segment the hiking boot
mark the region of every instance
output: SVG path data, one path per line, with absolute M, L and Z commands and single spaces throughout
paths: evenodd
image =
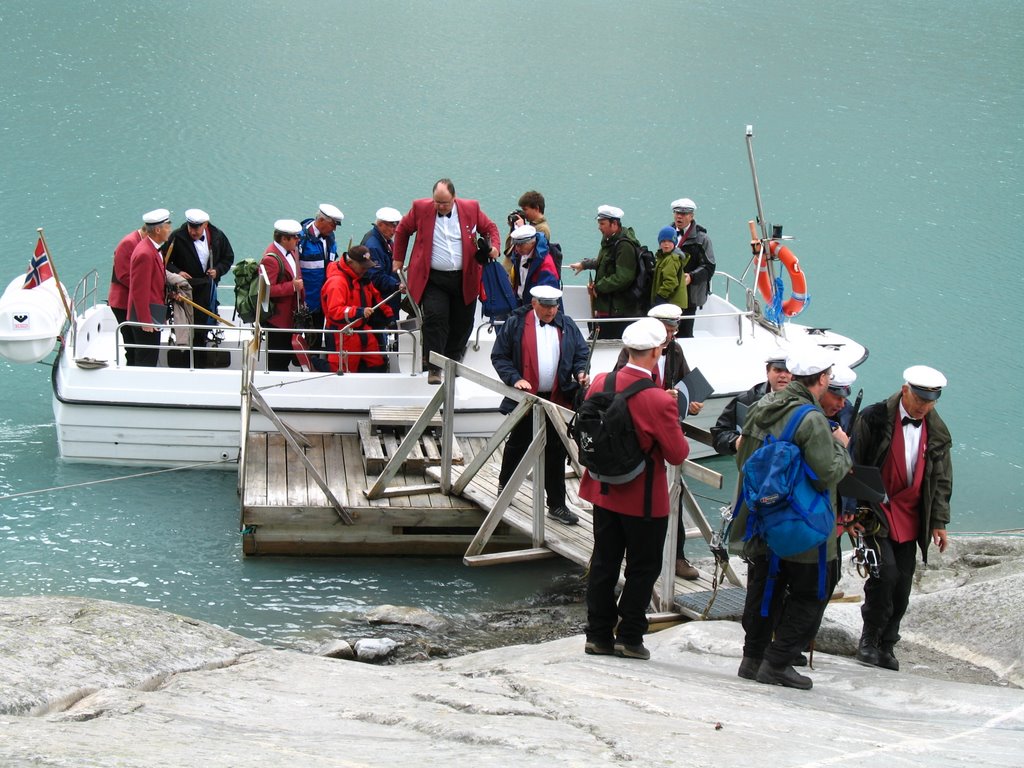
M 803 667 L 808 666 L 808 660 L 806 656 L 801 653 L 794 656 L 790 663 L 794 667 Z
M 791 665 L 777 666 L 773 665 L 767 660 L 763 660 L 756 674 L 756 681 L 760 683 L 776 685 L 803 690 L 808 690 L 812 688 L 813 682 L 811 678 L 797 673 Z
M 433 368 L 429 371 L 427 380 L 429 385 L 440 385 L 442 382 L 442 375 L 440 369 Z
M 744 656 L 741 661 L 737 674 L 740 678 L 748 680 L 755 680 L 757 675 L 758 669 L 763 659 Z
M 892 645 L 882 645 L 879 649 L 877 666 L 894 671 L 899 671 L 900 667 L 899 663 L 894 654 Z
M 567 525 L 577 525 L 579 521 L 579 517 L 570 511 L 564 505 L 548 510 L 548 516 Z
M 585 646 L 585 653 L 589 655 L 613 655 L 615 652 L 615 648 L 613 642 L 606 642 L 587 640 Z
M 878 641 L 878 632 L 865 627 L 862 633 L 856 653 L 856 658 L 859 662 L 873 666 L 880 666 L 880 653 Z
M 690 564 L 686 558 L 677 558 L 675 562 L 675 575 L 685 580 L 697 580 L 700 574 L 698 570 Z
M 643 660 L 650 660 L 650 652 L 641 642 L 637 644 L 629 644 L 619 641 L 614 644 L 614 651 L 615 655 L 626 658 L 631 658 Z

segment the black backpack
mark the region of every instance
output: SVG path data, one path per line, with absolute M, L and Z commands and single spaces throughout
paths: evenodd
M 640 243 L 636 238 L 632 227 L 624 228 L 622 237 L 630 243 L 635 249 L 637 258 L 637 272 L 631 285 L 628 290 L 631 297 L 640 304 L 643 314 L 650 308 L 652 287 L 656 261 L 656 256 L 648 247 Z
M 568 426 L 568 431 L 579 449 L 579 461 L 602 486 L 602 492 L 606 494 L 608 485 L 626 484 L 647 470 L 644 510 L 645 517 L 650 515 L 650 489 L 653 483 L 652 458 L 639 446 L 627 401 L 639 392 L 656 386 L 651 378 L 641 379 L 620 392 L 615 391 L 616 372 L 607 374 L 602 391 L 592 393 L 578 408 Z

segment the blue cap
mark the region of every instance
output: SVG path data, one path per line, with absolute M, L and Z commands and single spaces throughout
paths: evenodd
M 671 226 L 665 226 L 658 232 L 658 243 L 668 240 L 674 243 L 678 240 L 678 235 L 677 230 Z

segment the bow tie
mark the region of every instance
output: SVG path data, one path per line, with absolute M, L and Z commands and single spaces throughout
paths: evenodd
M 903 426 L 910 424 L 916 428 L 920 427 L 922 423 L 922 419 L 914 419 L 908 416 L 902 417 L 901 422 Z
M 538 319 L 538 322 L 541 328 L 549 325 L 553 325 L 553 321 L 548 321 L 546 322 Z
M 440 218 L 444 217 L 445 218 L 451 218 L 451 212 L 444 214 L 437 214 L 437 217 Z

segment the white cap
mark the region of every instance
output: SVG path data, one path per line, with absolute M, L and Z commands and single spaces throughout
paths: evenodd
M 832 360 L 825 350 L 816 345 L 807 344 L 799 346 L 794 346 L 790 351 L 786 361 L 786 367 L 793 376 L 808 376 L 823 372 L 832 366 Z
M 696 206 L 693 200 L 688 198 L 682 198 L 673 201 L 671 204 L 671 208 L 674 212 L 691 213 L 695 211 Z
M 664 303 L 653 306 L 647 313 L 647 316 L 659 319 L 664 323 L 677 324 L 682 316 L 682 309 L 677 305 L 669 303 Z
M 397 209 L 390 207 L 383 207 L 378 209 L 375 215 L 375 220 L 390 223 L 398 223 L 402 217 L 401 213 Z
M 147 212 L 143 216 L 143 222 L 148 225 L 154 225 L 161 224 L 170 220 L 170 214 L 169 210 L 162 208 Z
M 518 227 L 511 232 L 511 238 L 514 243 L 526 242 L 535 238 L 537 233 L 535 227 L 529 224 L 525 224 Z
M 836 364 L 832 368 L 829 385 L 828 389 L 835 393 L 844 397 L 849 397 L 852 385 L 855 383 L 857 376 L 855 372 L 847 366 L 840 364 Z
M 620 220 L 623 218 L 624 214 L 623 210 L 617 207 L 609 205 L 602 205 L 598 207 L 596 219 L 616 219 Z
M 652 349 L 662 346 L 668 337 L 664 324 L 656 318 L 647 317 L 632 323 L 626 327 L 622 334 L 622 342 L 626 348 L 639 351 Z
M 205 224 L 209 222 L 209 215 L 203 210 L 195 208 L 185 210 L 185 217 L 187 222 L 196 225 Z
M 541 304 L 547 306 L 557 306 L 559 300 L 563 294 L 562 290 L 546 285 L 537 285 L 532 288 L 530 292 L 532 298 L 536 299 Z
M 915 365 L 906 369 L 903 374 L 904 381 L 916 395 L 925 400 L 936 400 L 940 397 L 942 388 L 947 385 L 947 379 L 942 373 L 931 367 L 923 365 Z
M 274 226 L 275 232 L 280 232 L 284 234 L 295 235 L 300 235 L 302 231 L 301 225 L 297 220 L 282 219 L 275 221 Z
M 336 206 L 329 204 L 320 204 L 318 210 L 323 217 L 333 219 L 337 224 L 341 224 L 344 219 L 344 214 Z

